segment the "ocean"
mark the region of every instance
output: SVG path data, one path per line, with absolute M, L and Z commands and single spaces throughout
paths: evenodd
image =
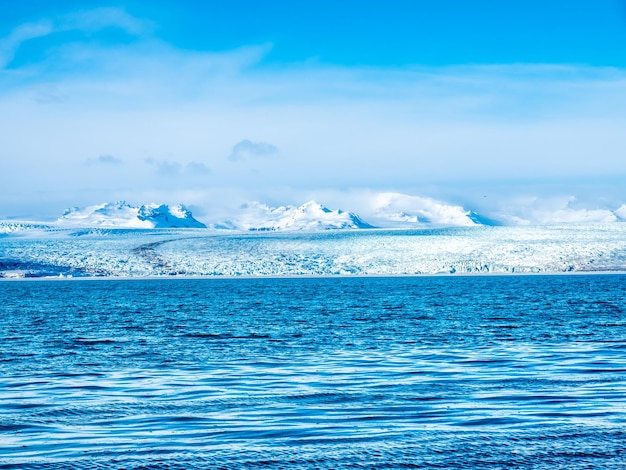
M 283 278 L 6 280 L 0 283 L 0 468 L 115 468 L 122 469 L 255 468 L 464 468 L 601 469 L 626 467 L 626 275 L 617 274 L 446 276 L 340 276 Z

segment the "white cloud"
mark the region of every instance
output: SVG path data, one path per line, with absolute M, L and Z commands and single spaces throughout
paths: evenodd
M 470 217 L 469 211 L 460 206 L 449 204 L 430 198 L 390 192 L 377 194 L 373 197 L 371 218 L 379 225 L 386 226 L 390 224 L 410 227 L 424 225 L 447 226 L 474 226 L 475 222 Z
M 556 196 L 544 197 L 528 196 L 509 199 L 506 204 L 494 217 L 509 225 L 529 225 L 591 223 L 612 223 L 619 220 L 618 211 L 614 211 L 607 207 L 598 207 L 598 204 L 591 204 L 587 202 L 579 202 L 575 196 Z
M 155 164 L 156 167 L 155 172 L 157 175 L 169 178 L 174 178 L 180 175 L 182 169 L 182 165 L 177 162 L 164 161 Z
M 278 155 L 278 149 L 274 145 L 264 142 L 253 142 L 246 139 L 237 143 L 233 148 L 231 153 L 228 158 L 232 161 L 239 161 L 251 159 L 273 157 Z

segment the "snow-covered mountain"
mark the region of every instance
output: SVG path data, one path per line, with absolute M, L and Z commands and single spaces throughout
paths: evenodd
M 626 223 L 626 204 L 620 203 L 610 207 L 601 207 L 580 203 L 573 197 L 544 199 L 533 197 L 513 199 L 494 209 L 483 208 L 477 211 L 455 204 L 431 198 L 393 192 L 364 192 L 345 201 L 335 198 L 334 204 L 350 204 L 357 207 L 359 213 L 330 209 L 314 201 L 310 201 L 300 206 L 283 205 L 276 208 L 260 202 L 249 202 L 236 209 L 229 208 L 226 212 L 218 206 L 216 214 L 208 219 L 212 228 L 248 231 L 309 231 L 314 230 L 384 228 L 409 229 L 486 226 L 597 224 Z M 21 234 L 43 230 L 53 232 L 79 227 L 84 228 L 206 228 L 205 224 L 195 219 L 187 208 L 181 205 L 151 204 L 135 207 L 125 202 L 115 202 L 80 208 L 70 208 L 55 222 L 20 221 L 16 218 L 0 222 L 0 235 Z
M 365 222 L 356 214 L 339 210 L 332 210 L 314 201 L 310 201 L 300 206 L 290 206 L 270 207 L 265 204 L 255 201 L 242 205 L 240 213 L 237 217 L 215 225 L 216 228 L 252 231 L 274 231 L 285 230 L 289 231 L 372 228 L 372 226 Z
M 206 228 L 204 224 L 195 219 L 187 208 L 182 205 L 169 206 L 165 204 L 149 204 L 135 207 L 123 202 L 107 203 L 80 208 L 74 207 L 66 210 L 62 216 L 57 220 L 57 224 L 63 226 L 98 227 L 144 228 Z
M 372 222 L 381 227 L 427 227 L 431 226 L 438 227 L 464 227 L 492 224 L 474 212 L 467 210 L 460 206 L 446 204 L 430 198 L 414 196 L 400 193 L 387 192 L 377 194 L 373 199 Z
M 619 208 L 614 211 L 613 212 L 616 217 L 618 221 L 626 221 L 626 204 L 622 204 Z

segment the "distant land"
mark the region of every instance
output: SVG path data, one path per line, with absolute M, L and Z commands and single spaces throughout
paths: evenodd
M 169 206 L 165 204 L 148 204 L 136 207 L 122 201 L 114 203 L 106 203 L 82 208 L 74 207 L 66 210 L 62 216 L 57 220 L 57 224 L 62 226 L 85 227 L 104 227 L 141 228 L 206 228 L 206 225 L 195 219 L 187 208 L 183 205 Z
M 486 217 L 476 211 L 428 198 L 388 192 L 376 194 L 372 199 L 367 218 L 345 209 L 333 209 L 312 200 L 300 205 L 281 205 L 274 207 L 258 201 L 250 201 L 241 205 L 228 216 L 219 218 L 207 216 L 205 221 L 197 220 L 188 207 L 181 204 L 173 205 L 152 203 L 134 206 L 124 201 L 110 202 L 82 207 L 69 207 L 55 222 L 5 220 L 0 222 L 0 234 L 33 229 L 112 228 L 140 229 L 191 228 L 239 231 L 309 231 L 384 228 L 426 228 L 574 224 L 602 224 L 626 221 L 626 203 L 614 210 L 606 209 L 559 208 L 553 211 L 535 212 L 530 207 L 525 218 L 514 214 L 502 214 L 498 217 Z
M 373 226 L 364 221 L 356 214 L 339 209 L 332 210 L 314 201 L 310 201 L 297 207 L 288 205 L 274 208 L 255 201 L 244 205 L 238 217 L 215 225 L 216 228 L 253 231 L 306 230 L 353 229 L 373 228 Z

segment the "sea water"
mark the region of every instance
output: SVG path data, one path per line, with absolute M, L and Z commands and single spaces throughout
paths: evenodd
M 466 468 L 601 469 L 626 467 L 626 275 L 269 278 L 243 279 L 28 280 L 0 282 L 0 468 Z

